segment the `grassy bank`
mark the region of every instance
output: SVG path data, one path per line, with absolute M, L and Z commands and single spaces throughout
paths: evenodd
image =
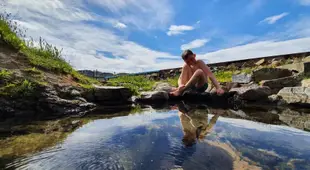
M 73 79 L 75 81 L 83 86 L 88 86 L 92 84 L 100 84 L 97 80 L 87 77 L 79 73 L 75 70 L 62 58 L 62 50 L 59 49 L 45 41 L 44 39 L 40 38 L 38 42 L 34 42 L 33 40 L 27 41 L 25 39 L 25 34 L 16 22 L 13 22 L 9 15 L 5 14 L 0 14 L 0 40 L 8 46 L 13 48 L 21 54 L 20 58 L 21 62 L 28 62 L 23 64 L 29 64 L 31 68 L 23 71 L 28 72 L 35 74 L 41 72 L 39 71 L 48 72 L 57 75 L 70 75 Z M 5 71 L 1 71 L 0 76 L 10 76 Z M 25 57 L 27 61 L 22 61 L 22 57 Z M 30 80 L 26 79 L 25 80 L 24 84 Z

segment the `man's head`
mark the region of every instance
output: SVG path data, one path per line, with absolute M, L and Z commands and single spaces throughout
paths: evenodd
M 182 58 L 186 64 L 191 65 L 193 65 L 196 61 L 196 57 L 195 59 L 196 55 L 197 54 L 195 54 L 190 50 L 185 50 L 182 54 Z

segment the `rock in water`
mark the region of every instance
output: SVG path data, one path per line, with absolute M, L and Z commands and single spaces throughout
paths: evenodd
M 88 101 L 92 102 L 105 104 L 109 105 L 120 104 L 124 104 L 128 102 L 132 96 L 132 92 L 127 88 L 123 87 L 119 87 L 103 86 L 95 86 L 94 89 L 84 92 L 84 93 L 83 97 Z
M 255 101 L 268 98 L 269 95 L 271 95 L 271 89 L 268 87 L 264 86 L 260 86 L 256 84 L 251 84 L 253 85 L 245 86 L 246 87 L 233 88 L 229 91 L 232 92 L 237 92 L 243 100 Z
M 153 91 L 151 92 L 143 92 L 141 93 L 141 97 L 136 99 L 138 101 L 167 101 L 169 98 L 169 96 L 167 92 L 163 91 Z
M 272 89 L 272 93 L 275 94 L 277 94 L 282 88 L 286 87 L 290 87 L 299 86 L 301 85 L 302 75 L 300 74 L 292 76 L 286 77 L 285 77 L 277 79 L 269 80 L 264 80 L 259 83 L 263 86 L 267 86 Z
M 154 91 L 164 91 L 168 93 L 172 91 L 173 87 L 168 83 L 164 83 L 161 82 L 157 83 L 156 83 L 153 88 Z
M 269 80 L 281 78 L 291 76 L 293 75 L 292 71 L 287 69 L 275 68 L 264 68 L 260 69 L 253 71 L 253 73 L 252 77 L 254 81 L 258 83 L 259 82 L 263 80 Z
M 250 83 L 252 78 L 251 79 L 251 75 L 250 74 L 240 73 L 242 74 L 233 75 L 232 78 L 232 82 L 235 83 Z
M 279 91 L 278 96 L 281 96 L 287 103 L 292 104 L 310 104 L 310 88 L 306 87 L 285 87 Z

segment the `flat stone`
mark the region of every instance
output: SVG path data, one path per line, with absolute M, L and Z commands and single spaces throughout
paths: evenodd
M 304 72 L 304 63 L 302 62 L 299 63 L 289 64 L 276 67 L 282 69 L 287 69 L 293 71 L 298 71 L 299 73 Z
M 253 84 L 245 87 L 233 88 L 229 91 L 232 92 L 237 92 L 240 96 L 242 99 L 251 101 L 255 101 L 268 98 L 269 95 L 271 95 L 271 89 L 268 87 L 264 86 L 260 86 L 256 84 Z
M 269 80 L 264 80 L 259 83 L 263 86 L 266 86 L 272 89 L 272 93 L 275 94 L 279 92 L 279 90 L 280 90 L 285 87 L 289 87 L 300 86 L 301 84 L 302 79 L 302 75 L 300 74 L 298 75 L 297 75 L 286 77 L 281 78 L 277 79 Z
M 150 92 L 141 92 L 141 96 L 137 99 L 135 100 L 140 101 L 158 101 L 156 100 L 167 101 L 169 98 L 169 96 L 167 92 L 163 91 L 152 91 Z
M 232 76 L 232 82 L 235 83 L 247 83 L 251 82 L 252 78 L 250 74 L 242 73 L 241 74 L 233 75 Z
M 265 62 L 265 59 L 260 59 L 259 61 L 254 64 L 258 66 L 261 65 Z
M 174 87 L 173 87 L 168 83 L 158 82 L 160 83 L 156 83 L 153 88 L 153 91 L 164 91 L 169 93 L 170 92 L 171 92 Z
M 85 97 L 88 101 L 102 103 L 110 104 L 114 104 L 118 103 L 119 104 L 123 103 L 127 101 L 131 98 L 132 94 L 132 93 L 130 90 L 130 89 L 123 87 L 103 86 L 95 86 L 95 88 L 86 93 Z
M 280 96 L 288 103 L 291 104 L 295 103 L 302 104 L 310 104 L 310 88 L 306 87 L 285 87 L 279 91 L 278 94 Z
M 292 71 L 287 69 L 273 68 L 263 68 L 253 71 L 253 73 L 252 77 L 255 82 L 259 82 L 263 80 L 269 80 L 281 78 L 291 76 L 293 75 Z

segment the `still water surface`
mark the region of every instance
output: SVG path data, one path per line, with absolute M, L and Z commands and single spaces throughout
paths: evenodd
M 209 109 L 188 111 L 181 108 L 182 112 L 177 109 L 175 110 L 161 111 L 147 111 L 131 115 L 106 119 L 97 119 L 81 127 L 68 136 L 64 142 L 54 147 L 24 158 L 16 160 L 6 167 L 17 169 L 40 169 L 44 170 L 53 169 L 64 169 L 68 170 L 87 169 L 135 169 L 139 170 L 178 169 L 248 169 L 310 169 L 310 133 L 302 130 L 286 126 L 272 125 L 241 119 L 223 117 L 221 111 Z

